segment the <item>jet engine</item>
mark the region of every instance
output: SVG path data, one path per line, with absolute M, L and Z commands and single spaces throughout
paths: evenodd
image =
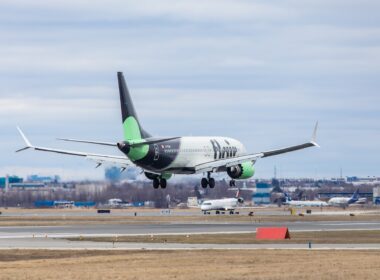
M 172 174 L 168 173 L 157 174 L 148 172 L 144 172 L 144 174 L 148 179 L 153 180 L 157 178 L 158 179 L 164 179 L 169 180 L 172 176 Z
M 144 174 L 148 179 L 153 180 L 159 177 L 159 175 L 157 174 L 152 173 L 148 172 L 144 172 Z
M 253 163 L 250 160 L 249 162 L 245 162 L 241 164 L 234 166 L 228 167 L 227 170 L 227 174 L 233 179 L 247 179 L 253 176 L 255 171 Z

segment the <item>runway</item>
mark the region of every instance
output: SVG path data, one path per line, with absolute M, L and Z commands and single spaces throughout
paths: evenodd
M 308 248 L 308 244 L 216 244 L 172 244 L 160 243 L 156 244 L 130 243 L 116 243 L 113 245 L 109 242 L 95 242 L 81 241 L 73 242 L 63 239 L 70 237 L 79 237 L 135 235 L 167 235 L 190 234 L 235 233 L 246 233 L 255 232 L 258 227 L 267 227 L 284 226 L 289 228 L 290 232 L 295 231 L 318 231 L 373 230 L 380 230 L 380 222 L 330 222 L 322 221 L 320 222 L 297 222 L 271 223 L 173 223 L 151 224 L 133 224 L 85 225 L 51 226 L 20 226 L 0 227 L 0 249 L 18 248 L 51 249 L 141 249 L 157 250 L 168 249 L 168 250 L 183 249 L 261 249 L 265 248 L 280 249 L 299 249 Z M 318 249 L 336 248 L 353 249 L 357 248 L 368 249 L 380 249 L 380 244 L 317 244 L 312 247 Z
M 331 222 L 323 221 L 318 222 L 289 222 L 275 223 L 271 222 L 253 223 L 207 223 L 203 222 L 191 223 L 171 223 L 149 224 L 124 224 L 78 225 L 56 226 L 18 226 L 0 227 L 0 239 L 15 238 L 40 237 L 65 237 L 88 236 L 103 236 L 126 235 L 188 234 L 211 233 L 232 233 L 255 232 L 258 227 L 277 227 L 281 226 L 288 227 L 290 231 L 316 231 L 327 230 L 331 231 L 342 230 L 380 230 L 380 222 L 339 222 L 335 221 Z
M 167 235 L 249 233 L 256 232 L 258 227 L 288 227 L 290 232 L 301 231 L 340 231 L 363 230 L 380 230 L 380 222 L 342 219 L 341 221 L 279 221 L 275 222 L 261 221 L 255 217 L 249 221 L 240 221 L 225 215 L 225 219 L 217 221 L 212 217 L 203 215 L 200 211 L 188 210 L 135 210 L 113 209 L 110 214 L 100 216 L 93 209 L 83 210 L 33 210 L 5 209 L 0 217 L 5 217 L 4 221 L 15 221 L 20 222 L 32 220 L 37 217 L 38 222 L 51 219 L 61 221 L 74 216 L 76 224 L 70 224 L 38 226 L 22 225 L 18 226 L 0 226 L 0 249 L 16 248 L 21 249 L 92 249 L 102 250 L 113 249 L 150 250 L 211 249 L 307 249 L 309 244 L 186 244 L 164 243 L 134 243 L 118 242 L 114 244 L 110 242 L 69 241 L 64 238 L 77 237 L 109 237 L 131 235 Z M 314 244 L 313 249 L 380 249 L 380 244 Z M 289 216 L 289 212 L 282 209 L 259 209 L 254 209 L 256 215 L 262 212 L 264 216 Z M 313 215 L 348 215 L 348 211 L 327 211 L 315 210 Z M 132 219 L 133 223 L 119 223 L 111 218 L 124 217 L 135 217 L 135 212 L 138 219 Z M 193 222 L 185 219 L 192 216 L 201 217 Z M 154 217 L 149 222 L 138 217 Z M 175 217 L 172 221 L 159 217 Z M 104 218 L 108 220 L 110 216 L 111 223 L 104 223 Z M 98 218 L 101 223 L 95 224 Z M 241 212 L 245 216 L 249 213 Z M 183 222 L 179 217 L 184 217 Z M 86 224 L 87 220 L 92 222 Z M 360 210 L 356 210 L 358 215 Z

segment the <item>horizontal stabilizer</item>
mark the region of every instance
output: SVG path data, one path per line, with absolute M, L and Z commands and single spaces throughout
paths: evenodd
M 101 145 L 108 146 L 117 146 L 117 143 L 105 142 L 96 141 L 84 140 L 75 139 L 65 138 L 57 138 L 57 140 L 65 141 L 70 142 L 84 143 L 91 144 Z
M 146 139 L 147 141 L 136 143 L 131 143 L 130 146 L 132 147 L 136 147 L 144 145 L 155 144 L 164 142 L 174 140 L 182 138 L 180 137 L 171 137 L 169 138 L 151 138 Z
M 144 145 L 155 144 L 168 141 L 169 141 L 181 138 L 179 137 L 172 137 L 168 138 L 148 138 L 144 140 L 139 140 L 139 142 L 135 143 L 130 143 L 129 146 L 132 147 L 138 147 Z M 111 146 L 117 146 L 117 143 L 105 142 L 94 141 L 88 140 L 83 140 L 64 138 L 57 138 L 57 140 L 72 142 L 81 143 L 94 144 L 98 145 Z

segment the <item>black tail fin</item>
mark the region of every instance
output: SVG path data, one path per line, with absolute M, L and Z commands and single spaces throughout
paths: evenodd
M 152 136 L 144 130 L 141 126 L 137 115 L 134 108 L 133 103 L 128 90 L 124 77 L 122 72 L 118 72 L 117 75 L 119 88 L 121 109 L 122 115 L 122 119 L 124 132 L 124 136 L 125 140 L 134 140 L 144 138 L 148 138 Z

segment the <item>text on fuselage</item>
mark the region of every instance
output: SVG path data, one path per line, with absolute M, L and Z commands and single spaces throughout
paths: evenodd
M 214 159 L 221 159 L 235 157 L 236 155 L 238 150 L 237 147 L 229 145 L 227 146 L 221 146 L 219 142 L 217 140 L 213 139 L 210 140 L 210 141 L 212 145 L 214 153 Z

